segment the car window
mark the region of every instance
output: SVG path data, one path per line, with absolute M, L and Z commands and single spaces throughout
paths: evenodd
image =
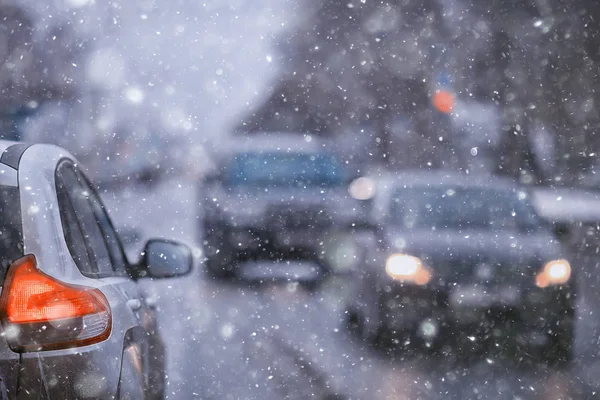
M 90 203 L 97 223 L 100 229 L 109 253 L 113 270 L 117 273 L 123 275 L 126 273 L 126 269 L 127 261 L 119 238 L 115 230 L 103 204 L 98 195 L 82 172 L 78 171 L 81 183 L 89 194 L 88 199 Z
M 96 274 L 97 270 L 96 266 L 91 260 L 80 225 L 68 194 L 70 187 L 68 183 L 63 179 L 64 175 L 62 172 L 57 175 L 57 191 L 59 208 L 62 226 L 66 243 L 72 258 L 81 272 L 86 275 Z
M 81 232 L 83 236 L 91 266 L 91 274 L 99 277 L 104 276 L 112 275 L 114 271 L 112 265 L 112 261 L 102 232 L 98 224 L 89 198 L 92 194 L 88 187 L 84 186 L 76 171 L 74 166 L 68 162 L 64 162 L 59 167 L 57 174 L 61 177 L 66 189 L 68 199 L 69 199 Z M 86 268 L 81 269 L 82 273 L 89 273 Z
M 328 154 L 316 154 L 272 152 L 268 153 L 242 153 L 237 155 L 232 159 L 228 168 L 228 184 L 232 186 L 270 186 L 274 187 L 331 186 L 339 186 L 346 180 L 346 172 L 336 158 Z

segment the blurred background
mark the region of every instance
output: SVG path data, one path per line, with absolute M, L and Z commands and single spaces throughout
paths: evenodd
M 208 153 L 217 141 L 232 132 L 261 130 L 308 132 L 335 138 L 345 150 L 369 163 L 384 164 L 391 168 L 422 167 L 470 168 L 522 177 L 526 182 L 575 184 L 595 182 L 598 115 L 596 104 L 600 40 L 597 23 L 600 13 L 596 2 L 580 0 L 500 0 L 474 5 L 467 1 L 314 1 L 309 3 L 270 0 L 252 1 L 237 0 L 204 2 L 149 0 L 104 3 L 91 0 L 21 1 L 4 0 L 0 8 L 3 22 L 0 34 L 0 121 L 4 137 L 56 143 L 68 148 L 87 165 L 95 179 L 107 183 L 135 177 L 146 180 L 172 174 L 201 174 L 211 162 Z
M 344 299 L 348 292 L 343 283 L 327 281 L 320 292 L 304 292 L 293 283 L 259 289 L 239 284 L 218 284 L 200 274 L 200 278 L 147 284 L 148 298 L 155 296 L 167 342 L 168 398 L 365 398 L 369 399 L 450 398 L 593 398 L 598 389 L 600 319 L 596 318 L 600 277 L 597 273 L 600 211 L 597 192 L 586 198 L 556 189 L 600 188 L 600 90 L 600 3 L 596 0 L 342 0 L 137 0 L 133 1 L 61 0 L 0 0 L 0 134 L 2 138 L 59 144 L 77 156 L 97 185 L 135 260 L 143 239 L 158 236 L 179 239 L 203 247 L 198 181 L 216 166 L 216 154 L 230 136 L 266 132 L 307 134 L 331 139 L 344 161 L 366 170 L 447 169 L 468 173 L 503 175 L 540 188 L 545 218 L 582 227 L 567 240 L 586 285 L 580 298 L 576 346 L 576 364 L 566 372 L 539 366 L 515 366 L 487 357 L 468 365 L 449 365 L 374 352 L 342 332 Z

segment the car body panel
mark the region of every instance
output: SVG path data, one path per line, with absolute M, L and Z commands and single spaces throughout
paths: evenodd
M 387 228 L 385 237 L 388 252 L 394 252 L 407 253 L 418 257 L 431 258 L 443 258 L 447 260 L 470 258 L 484 258 L 484 256 L 476 257 L 480 254 L 485 254 L 485 258 L 510 262 L 516 261 L 527 262 L 533 259 L 539 259 L 539 267 L 543 266 L 543 262 L 561 258 L 563 253 L 560 244 L 548 230 L 525 234 L 513 231 L 496 231 L 492 232 L 479 229 L 467 229 L 459 231 L 450 229 L 433 231 L 424 229 L 407 230 L 400 228 Z
M 22 353 L 22 371 L 20 375 L 19 398 L 38 398 L 44 395 L 54 398 L 79 398 L 83 397 L 114 398 L 123 385 L 120 381 L 121 370 L 134 375 L 146 385 L 148 381 L 149 347 L 143 324 L 148 318 L 145 314 L 150 312 L 144 303 L 136 282 L 127 277 L 88 278 L 81 273 L 71 256 L 64 237 L 56 190 L 55 172 L 59 162 L 65 158 L 77 163 L 76 159 L 63 149 L 48 145 L 32 145 L 22 154 L 18 171 L 23 227 L 24 254 L 35 254 L 39 269 L 62 282 L 98 288 L 108 300 L 112 315 L 112 327 L 110 337 L 101 343 L 70 349 Z M 13 359 L 18 362 L 19 354 L 11 352 L 3 338 L 0 342 L 0 358 L 4 364 Z M 127 382 L 129 388 L 139 386 L 129 378 Z M 1 372 L 4 376 L 10 376 L 3 365 Z M 12 389 L 16 385 L 11 382 L 8 386 Z M 133 356 L 139 356 L 139 360 L 132 360 Z
M 20 358 L 19 354 L 12 351 L 9 346 L 4 333 L 0 338 L 0 399 L 5 392 L 9 398 L 14 398 L 17 394 L 17 389 L 19 382 Z M 0 185 L 15 187 L 17 186 L 17 171 L 10 166 L 0 163 Z M 0 141 L 0 155 L 14 143 L 5 141 Z M 3 276 L 0 282 L 3 282 Z

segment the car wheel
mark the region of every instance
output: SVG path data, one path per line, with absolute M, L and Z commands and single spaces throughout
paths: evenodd
M 573 319 L 569 317 L 558 322 L 553 328 L 553 332 L 549 339 L 549 343 L 544 349 L 543 356 L 551 366 L 563 367 L 569 364 L 573 358 L 574 336 L 574 324 Z

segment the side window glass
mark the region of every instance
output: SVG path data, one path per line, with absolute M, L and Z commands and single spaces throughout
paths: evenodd
M 77 221 L 86 246 L 87 252 L 92 265 L 92 270 L 99 276 L 105 276 L 114 274 L 109 253 L 101 231 L 94 214 L 89 198 L 92 193 L 83 185 L 76 172 L 72 164 L 66 162 L 59 167 L 59 173 L 62 177 L 67 189 L 67 195 L 71 203 Z
M 57 171 L 57 188 L 58 202 L 61 221 L 66 243 L 72 258 L 81 272 L 86 275 L 93 275 L 97 274 L 97 268 L 92 262 L 89 255 L 82 232 L 70 199 L 67 193 L 72 189 L 69 185 L 75 182 L 66 183 L 63 175 L 64 169 L 61 165 Z
M 108 249 L 114 271 L 120 274 L 125 274 L 127 262 L 119 238 L 105 209 L 99 197 L 89 182 L 81 172 L 79 171 L 80 178 L 87 191 L 89 194 L 88 199 L 91 205 L 96 221 L 99 226 Z

